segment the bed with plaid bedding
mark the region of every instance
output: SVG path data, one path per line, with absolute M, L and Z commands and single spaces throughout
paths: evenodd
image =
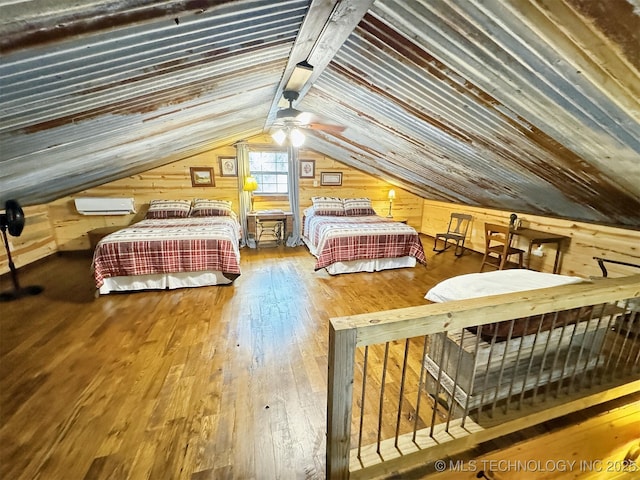
M 100 288 L 106 278 L 191 272 L 217 271 L 233 282 L 240 274 L 240 258 L 239 249 L 240 227 L 236 218 L 231 216 L 213 216 L 161 219 L 146 219 L 104 237 L 97 245 L 94 253 L 92 265 L 96 287 Z
M 375 215 L 361 216 L 339 216 L 305 215 L 303 237 L 312 254 L 317 258 L 315 270 L 321 269 L 338 262 L 346 262 L 356 260 L 390 259 L 404 257 L 414 257 L 418 263 L 426 264 L 425 254 L 417 231 L 411 226 Z

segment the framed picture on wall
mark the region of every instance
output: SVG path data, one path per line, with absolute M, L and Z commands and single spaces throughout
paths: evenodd
M 219 156 L 220 175 L 223 177 L 238 177 L 238 166 L 236 157 L 228 156 Z
M 300 160 L 300 178 L 315 178 L 315 160 Z
M 215 182 L 213 168 L 207 167 L 190 167 L 190 172 L 192 187 L 215 187 Z
M 342 186 L 342 172 L 321 172 L 321 186 Z

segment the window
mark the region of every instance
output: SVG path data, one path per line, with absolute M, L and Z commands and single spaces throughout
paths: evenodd
M 274 151 L 249 151 L 249 166 L 251 175 L 257 180 L 258 188 L 255 193 L 260 194 L 271 194 L 288 195 L 288 153 L 285 151 Z

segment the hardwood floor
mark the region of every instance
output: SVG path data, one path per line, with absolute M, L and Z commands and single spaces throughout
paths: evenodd
M 21 285 L 41 284 L 45 289 L 43 294 L 0 305 L 0 479 L 229 479 L 324 478 L 328 320 L 332 317 L 425 304 L 424 293 L 434 284 L 453 275 L 478 271 L 481 255 L 472 253 L 457 259 L 451 252 L 433 256 L 429 237 L 422 238 L 428 257 L 428 267 L 330 277 L 325 271 L 313 272 L 313 259 L 305 248 L 242 249 L 242 275 L 231 286 L 107 295 L 95 299 L 88 254 L 56 255 L 20 271 Z M 11 289 L 8 276 L 1 278 L 0 291 Z

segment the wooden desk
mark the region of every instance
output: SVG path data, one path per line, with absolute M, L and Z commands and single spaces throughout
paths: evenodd
M 559 273 L 559 263 L 561 252 L 562 242 L 569 239 L 569 237 L 548 232 L 539 231 L 527 228 L 517 228 L 519 229 L 510 228 L 510 233 L 515 236 L 519 236 L 525 238 L 528 242 L 527 268 L 529 268 L 532 249 L 533 245 L 552 244 L 556 244 L 556 253 L 553 270 L 554 274 Z
M 247 213 L 247 234 L 248 238 L 256 238 L 257 227 L 256 223 L 259 219 L 261 221 L 276 220 L 284 220 L 284 226 L 283 238 L 285 245 L 289 236 L 293 231 L 293 221 L 292 212 L 255 211 L 257 212 Z

